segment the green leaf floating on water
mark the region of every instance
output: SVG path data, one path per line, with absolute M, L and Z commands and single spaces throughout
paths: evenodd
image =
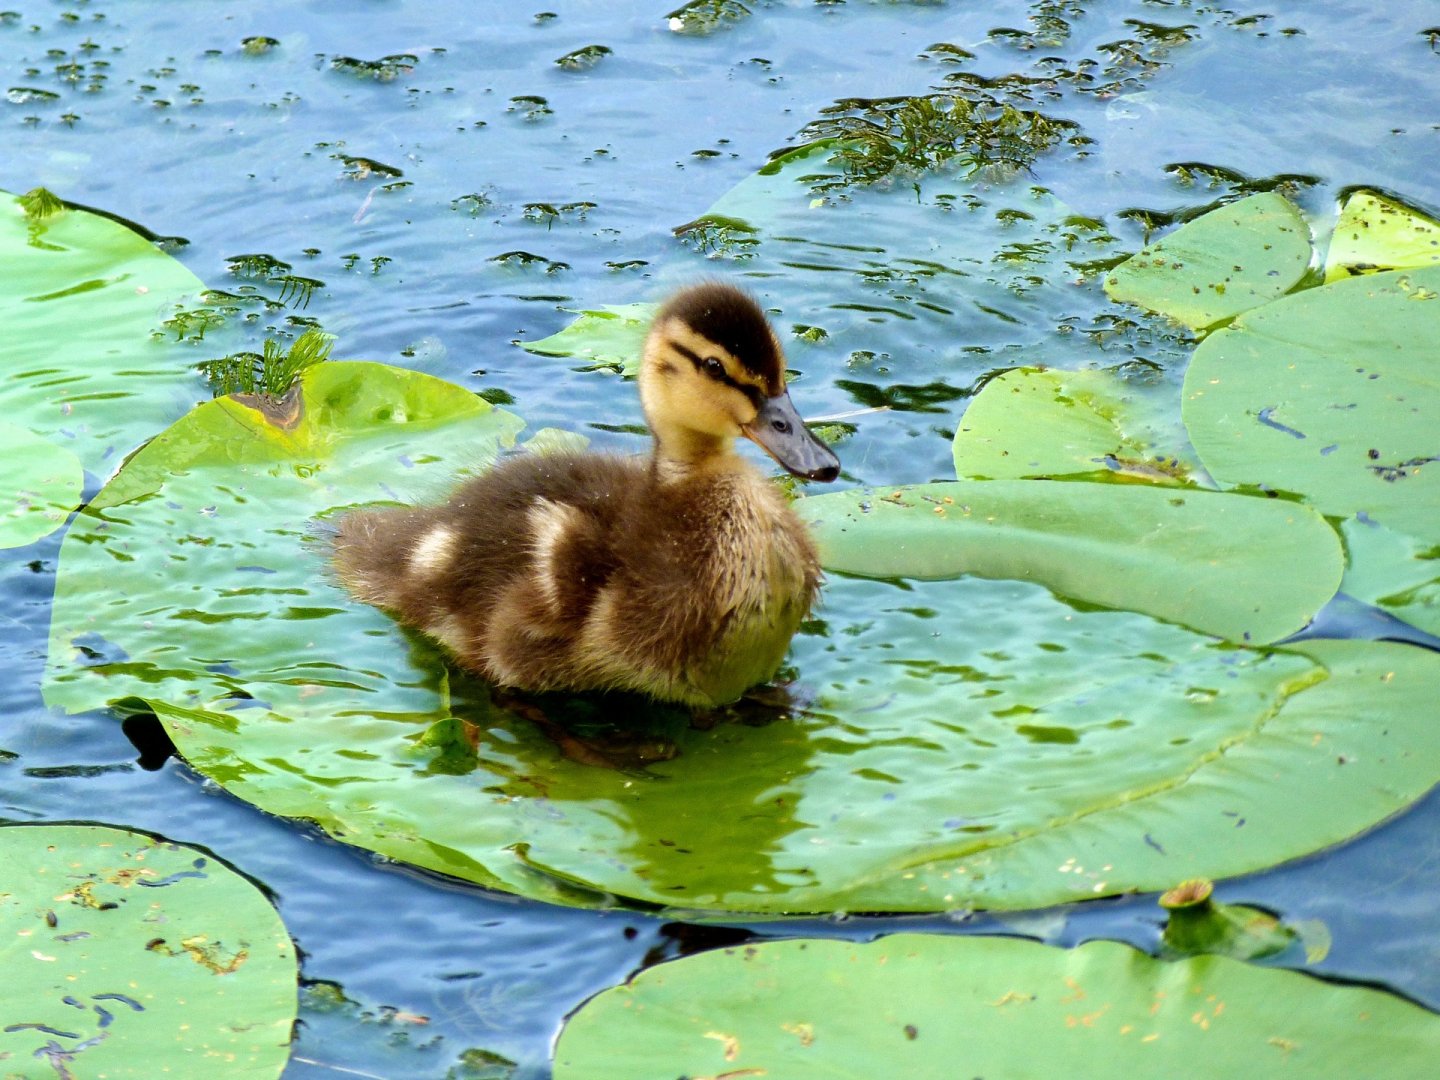
M 6 868 L 0 894 L 0 920 L 7 928 L 0 950 L 6 985 L 0 991 L 0 1059 L 7 1060 L 6 1075 L 145 1078 L 160 1076 L 279 1077 L 288 1059 L 297 1001 L 297 966 L 292 941 L 271 904 L 252 883 L 202 851 L 119 829 L 87 825 L 21 825 L 0 828 L 0 866 Z
M 284 399 L 226 397 L 202 404 L 139 451 L 75 521 L 62 546 L 52 630 L 49 701 L 80 710 L 130 695 L 185 707 L 214 693 L 273 699 L 279 709 L 304 700 L 306 686 L 336 678 L 359 690 L 378 690 L 384 679 L 363 670 L 350 672 L 328 654 L 346 652 L 343 641 L 316 642 L 318 621 L 345 603 L 330 582 L 318 516 L 352 504 L 440 497 L 460 473 L 486 467 L 524 425 L 461 387 L 430 376 L 373 363 L 331 362 L 307 370 Z M 400 708 L 409 690 L 395 687 L 383 708 Z M 76 668 L 74 657 L 112 661 Z M 246 663 L 246 679 L 231 677 L 239 660 Z M 124 652 L 123 660 L 106 652 L 111 641 Z
M 969 578 L 926 585 L 840 578 L 827 587 L 841 618 L 821 615 L 794 644 L 802 712 L 768 724 L 689 728 L 683 716 L 629 707 L 620 724 L 673 743 L 674 757 L 624 772 L 571 761 L 538 726 L 494 708 L 482 685 L 447 673 L 438 651 L 332 585 L 310 523 L 335 508 L 374 500 L 431 498 L 459 464 L 476 464 L 512 438 L 518 421 L 439 381 L 374 365 L 332 363 L 305 373 L 305 410 L 287 431 L 233 400 L 209 403 L 143 449 L 71 527 L 60 555 L 46 699 L 71 711 L 117 703 L 154 710 L 191 766 L 267 812 L 312 820 L 340 839 L 416 865 L 548 901 L 595 905 L 621 897 L 684 908 L 759 912 L 1027 907 L 1257 869 L 1347 838 L 1395 812 L 1432 786 L 1440 770 L 1429 696 L 1440 660 L 1417 649 L 1359 643 L 1268 655 L 1235 649 L 1133 613 L 1077 610 L 1034 584 Z
M 5 461 L 3 490 L 0 494 L 0 547 L 24 546 L 50 533 L 62 523 L 80 500 L 83 488 L 83 468 L 70 451 L 15 425 L 0 421 L 0 461 Z
M 1179 425 L 1166 419 L 1163 409 L 1177 405 L 1147 388 L 1130 384 L 1108 371 L 1019 368 L 988 381 L 967 407 L 952 442 L 956 473 L 963 479 L 1006 479 L 1109 476 L 1166 483 L 1197 479 L 1207 482 Z
M 555 1080 L 671 1080 L 675 1077 L 783 1077 L 787 1080 L 859 1080 L 882 1076 L 1026 1077 L 1052 1074 L 1100 1080 L 1123 1076 L 1279 1076 L 1325 1080 L 1345 1076 L 1404 1079 L 1429 1074 L 1440 1051 L 1440 1018 L 1417 1006 L 1376 990 L 1328 984 L 1306 976 L 1211 956 L 1173 962 L 1155 960 L 1116 942 L 1097 941 L 1066 950 L 1015 939 L 898 934 L 867 943 L 800 938 L 712 951 L 647 968 L 628 983 L 600 994 L 569 1020 L 556 1047 Z
M 331 583 L 319 521 L 357 503 L 430 500 L 513 441 L 520 422 L 453 384 L 371 363 L 328 363 L 305 372 L 298 391 L 279 401 L 225 398 L 204 404 L 142 448 L 72 524 L 61 550 L 45 689 L 47 701 L 72 711 L 113 705 L 154 710 L 191 766 L 268 812 L 310 820 L 345 842 L 466 880 L 556 902 L 595 904 L 621 897 L 684 908 L 759 912 L 1024 907 L 1254 870 L 1349 837 L 1395 812 L 1429 788 L 1440 773 L 1429 700 L 1440 659 L 1414 648 L 1326 642 L 1266 656 L 1127 612 L 1077 610 L 1034 584 L 969 578 L 926 585 L 836 578 L 827 588 L 846 618 L 817 618 L 794 645 L 801 710 L 791 719 L 693 729 L 676 713 L 624 705 L 620 725 L 672 745 L 646 768 L 619 771 L 571 760 L 555 732 L 497 709 L 480 683 L 449 673 L 437 650 Z M 1306 520 L 1307 509 L 1243 497 L 1135 488 L 1186 504 L 1198 499 Z M 1123 501 L 1129 487 L 1033 483 L 1035 489 L 1101 487 Z M 1292 554 L 1323 567 L 1324 553 Z
M 573 357 L 588 360 L 596 368 L 606 367 L 630 376 L 637 373 L 645 337 L 657 308 L 656 304 L 635 303 L 623 305 L 603 305 L 596 309 L 579 311 L 577 319 L 556 334 L 531 342 L 520 342 L 521 347 L 533 353 L 551 356 Z
M 150 338 L 171 304 L 200 290 L 202 284 L 180 264 L 128 228 L 100 215 L 66 208 L 45 191 L 23 198 L 0 192 L 0 388 L 0 407 L 7 425 L 0 432 L 0 459 L 8 463 L 0 482 L 0 547 L 29 543 L 58 527 L 81 497 L 82 467 L 106 475 L 128 452 L 163 425 L 184 366 L 167 346 Z
M 152 339 L 152 334 L 176 302 L 203 289 L 200 280 L 152 243 L 114 220 L 80 210 L 65 209 L 37 221 L 27 217 L 19 198 L 0 193 L 0 321 L 0 405 L 8 422 L 21 425 L 66 447 L 89 469 L 104 475 L 157 429 L 156 417 L 171 412 L 177 379 L 187 368 L 165 344 Z
M 1336 223 L 1325 260 L 1325 280 L 1329 282 L 1375 271 L 1440 265 L 1440 223 L 1402 204 L 1370 192 L 1359 191 L 1347 199 Z
M 1036 581 L 1073 600 L 1144 613 L 1236 641 L 1267 644 L 1301 630 L 1336 590 L 1344 563 L 1337 536 L 1319 515 L 1299 504 L 1203 491 L 1095 483 L 988 480 L 948 482 L 873 491 L 832 493 L 802 500 L 797 509 L 815 530 L 824 566 L 830 570 L 876 577 L 946 578 L 962 574 Z
M 1133 303 L 1171 317 L 1194 329 L 1207 328 L 1280 296 L 1295 286 L 1308 270 L 1312 252 L 1308 227 L 1293 204 L 1275 193 L 1262 193 L 1231 203 L 1193 220 L 1120 264 L 1106 279 L 1106 291 L 1113 299 Z
M 1371 274 L 1301 292 L 1248 314 L 1199 345 L 1185 377 L 1183 417 L 1199 455 L 1214 478 L 1225 485 L 1262 485 L 1299 494 L 1324 514 L 1352 520 L 1348 536 L 1377 525 L 1402 538 L 1389 545 L 1366 535 L 1351 551 L 1353 567 L 1342 589 L 1434 629 L 1437 623 L 1433 595 L 1417 604 L 1398 595 L 1434 579 L 1429 555 L 1440 543 L 1440 356 L 1440 271 L 1440 267 Z

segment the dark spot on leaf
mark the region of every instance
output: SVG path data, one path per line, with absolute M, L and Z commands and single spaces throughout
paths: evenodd
M 135 999 L 127 995 L 116 993 L 104 993 L 92 995 L 92 1000 L 101 1001 L 114 1001 L 126 1005 L 136 1012 L 144 1012 L 145 1008 Z M 160 942 L 164 939 L 155 939 Z

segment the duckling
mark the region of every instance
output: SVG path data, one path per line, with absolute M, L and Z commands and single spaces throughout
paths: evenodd
M 820 570 L 814 545 L 780 491 L 736 452 L 736 437 L 749 437 L 794 475 L 829 482 L 840 472 L 838 458 L 806 429 L 787 392 L 783 348 L 754 299 L 731 285 L 707 282 L 683 289 L 660 308 L 644 343 L 638 380 L 642 407 L 654 441 L 648 458 L 574 453 L 516 455 L 461 487 L 439 507 L 361 510 L 341 518 L 333 555 L 339 579 L 359 599 L 386 609 L 445 645 L 459 663 L 502 687 L 526 691 L 638 691 L 655 699 L 710 709 L 773 677 L 799 624 L 817 598 Z

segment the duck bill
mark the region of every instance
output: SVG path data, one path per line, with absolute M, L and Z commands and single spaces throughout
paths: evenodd
M 760 446 L 787 470 L 798 476 L 827 482 L 835 479 L 839 472 L 839 461 L 835 454 L 809 431 L 796 410 L 787 391 L 766 400 L 754 420 L 742 429 L 745 435 Z

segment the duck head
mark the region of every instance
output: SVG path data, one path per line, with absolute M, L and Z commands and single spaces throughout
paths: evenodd
M 839 459 L 805 427 L 786 389 L 784 353 L 762 310 L 746 292 L 727 284 L 708 282 L 682 289 L 661 308 L 646 339 L 640 374 L 640 393 L 647 421 L 657 440 L 660 456 L 692 462 L 728 453 L 733 438 L 750 438 L 793 475 L 829 482 L 839 475 Z

